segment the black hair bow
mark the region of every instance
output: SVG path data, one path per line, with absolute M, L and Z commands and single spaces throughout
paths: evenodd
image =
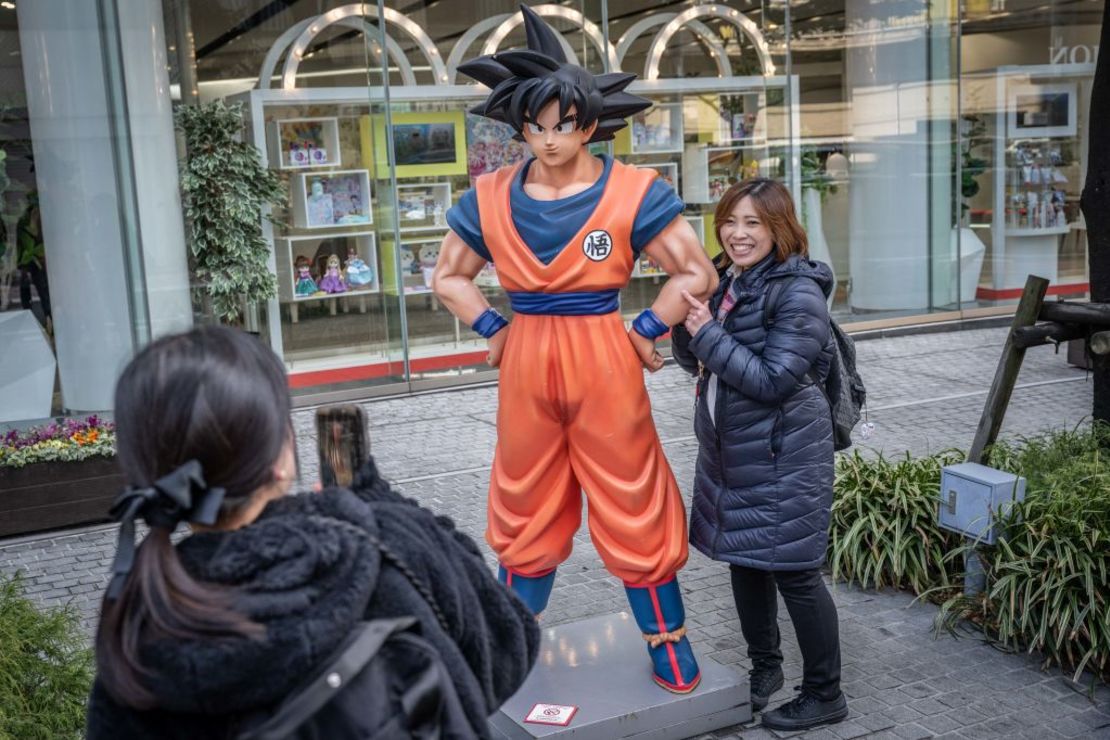
M 112 567 L 112 579 L 107 590 L 107 599 L 117 599 L 133 566 L 136 549 L 134 539 L 135 519 L 140 516 L 152 527 L 163 527 L 172 531 L 182 521 L 210 526 L 216 522 L 226 491 L 220 487 L 209 488 L 204 480 L 202 466 L 197 460 L 191 460 L 145 488 L 128 488 L 117 497 L 110 510 L 111 517 L 121 523 L 116 555 Z

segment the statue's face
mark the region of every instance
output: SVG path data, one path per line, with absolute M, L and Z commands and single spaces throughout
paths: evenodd
M 584 131 L 577 128 L 576 107 L 572 105 L 563 117 L 559 117 L 559 101 L 555 99 L 546 104 L 534 121 L 526 121 L 523 128 L 522 135 L 536 157 L 546 165 L 558 167 L 567 163 L 577 156 L 592 135 L 596 127 L 596 123 Z

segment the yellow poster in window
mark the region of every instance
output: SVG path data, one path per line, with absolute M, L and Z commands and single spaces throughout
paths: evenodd
M 467 159 L 465 125 L 465 113 L 461 111 L 392 113 L 392 143 L 396 166 L 396 177 L 401 178 L 467 175 Z M 370 116 L 365 115 L 360 118 L 360 132 L 363 164 L 375 179 L 387 176 L 389 163 L 384 114 Z

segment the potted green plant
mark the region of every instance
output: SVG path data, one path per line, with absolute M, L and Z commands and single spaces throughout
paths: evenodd
M 0 537 L 106 521 L 111 502 L 123 487 L 123 479 L 115 460 L 115 426 L 94 416 L 83 419 L 68 419 L 25 430 L 13 430 L 0 437 L 0 517 Z
M 276 293 L 276 277 L 268 268 L 269 246 L 262 233 L 263 210 L 268 206 L 284 204 L 285 198 L 280 179 L 263 166 L 257 148 L 242 139 L 243 118 L 242 105 L 225 106 L 221 100 L 206 104 L 181 106 L 176 115 L 176 125 L 184 136 L 187 155 L 182 165 L 180 180 L 193 272 L 202 284 L 216 318 L 229 323 L 239 322 L 247 305 L 273 298 Z

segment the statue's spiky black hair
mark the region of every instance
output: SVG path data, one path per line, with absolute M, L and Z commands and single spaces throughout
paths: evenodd
M 542 108 L 553 100 L 558 100 L 561 119 L 572 106 L 576 108 L 576 127 L 585 130 L 596 121 L 598 125 L 589 142 L 610 140 L 616 131 L 627 125 L 625 118 L 650 107 L 652 101 L 623 91 L 635 78 L 635 74 L 621 73 L 594 75 L 581 67 L 568 63 L 558 36 L 537 14 L 525 5 L 521 5 L 529 48 L 498 53 L 473 59 L 459 66 L 458 70 L 493 90 L 484 102 L 474 107 L 470 112 L 507 123 L 516 130 L 518 140 L 526 121 L 535 120 Z

